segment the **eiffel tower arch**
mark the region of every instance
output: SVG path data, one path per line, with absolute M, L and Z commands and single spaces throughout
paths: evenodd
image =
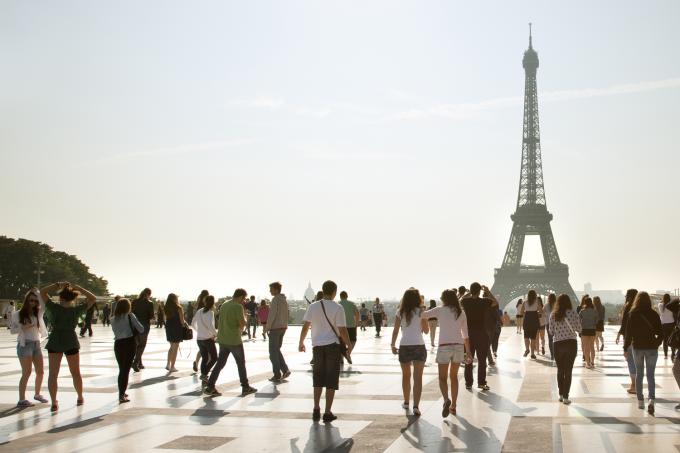
M 492 291 L 498 299 L 502 308 L 514 299 L 525 295 L 531 288 L 541 294 L 547 294 L 551 292 L 567 294 L 576 302 L 576 295 L 569 282 L 569 267 L 560 260 L 550 223 L 554 218 L 547 208 L 543 177 L 540 137 L 536 75 L 539 64 L 538 55 L 532 46 L 531 28 L 530 27 L 529 48 L 524 52 L 523 63 L 525 74 L 525 88 L 521 168 L 519 188 L 515 213 L 511 217 L 513 224 L 510 237 L 501 267 L 495 270 Z M 528 266 L 521 263 L 524 248 L 525 238 L 530 235 L 539 236 L 544 262 L 544 266 Z

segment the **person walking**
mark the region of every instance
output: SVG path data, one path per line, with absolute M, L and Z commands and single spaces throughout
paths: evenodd
M 145 350 L 150 329 L 151 322 L 154 320 L 154 308 L 153 303 L 150 299 L 152 293 L 150 288 L 145 288 L 140 294 L 138 298 L 132 301 L 131 310 L 138 320 L 144 327 L 144 332 L 138 336 L 136 349 L 132 367 L 135 372 L 145 368 L 142 361 L 142 357 Z
M 370 310 L 367 308 L 365 303 L 361 303 L 361 308 L 359 309 L 360 317 L 360 326 L 362 331 L 366 331 L 368 329 L 366 328 L 368 323 Z
M 519 334 L 523 333 L 522 332 L 523 322 L 523 314 L 521 311 L 523 304 L 523 299 L 519 299 L 516 305 L 516 324 L 517 330 L 515 331 Z
M 530 290 L 527 294 L 527 298 L 522 304 L 520 308 L 521 313 L 523 316 L 524 339 L 525 347 L 524 357 L 528 356 L 531 352 L 531 359 L 536 359 L 536 353 L 538 350 L 538 331 L 540 326 L 539 315 L 543 312 L 537 301 L 538 297 L 535 290 Z
M 209 294 L 208 290 L 203 289 L 197 298 L 195 310 L 197 311 L 203 308 L 205 304 L 205 300 Z M 194 372 L 198 372 L 199 363 L 201 359 L 201 351 L 200 347 L 196 354 L 192 367 Z M 187 322 L 194 326 L 193 316 L 191 320 Z
M 269 334 L 269 356 L 272 367 L 273 375 L 270 381 L 277 383 L 288 378 L 291 374 L 281 350 L 284 336 L 288 328 L 289 314 L 289 310 L 287 300 L 285 295 L 281 293 L 283 285 L 279 282 L 274 282 L 269 285 L 270 294 L 272 295 L 271 307 L 267 308 L 267 316 L 264 321 L 263 328 L 263 334 Z M 266 302 L 262 301 L 266 307 Z
M 338 304 L 334 302 L 337 292 L 337 284 L 329 280 L 322 284 L 323 299 L 309 305 L 304 316 L 302 329 L 300 335 L 298 348 L 299 352 L 307 352 L 304 342 L 308 332 L 311 328 L 313 360 L 313 390 L 314 404 L 312 418 L 315 422 L 322 419 L 326 423 L 334 421 L 337 417 L 332 413 L 332 409 L 335 393 L 339 388 L 340 358 L 342 351 L 341 344 L 346 345 L 348 355 L 352 351 L 346 326 L 346 319 L 344 309 Z M 325 387 L 325 406 L 323 416 L 321 415 L 320 400 Z
M 381 330 L 383 323 L 383 319 L 385 315 L 384 307 L 379 298 L 376 298 L 372 307 L 372 312 L 373 316 L 374 324 L 376 331 L 375 337 L 378 338 L 380 337 Z
M 165 311 L 163 302 L 159 302 L 158 305 L 156 312 L 157 320 L 156 324 L 156 328 L 164 328 L 165 326 Z
M 99 315 L 99 311 L 95 303 L 87 309 L 83 323 L 80 332 L 80 337 L 83 338 L 86 332 L 89 332 L 89 337 L 92 337 L 93 333 L 92 326 L 92 321 L 95 315 L 94 312 L 97 311 L 97 318 Z
M 468 329 L 470 347 L 469 352 L 470 356 L 470 360 L 465 366 L 465 379 L 466 389 L 471 390 L 474 382 L 473 377 L 473 368 L 472 359 L 477 355 L 477 365 L 478 389 L 482 391 L 488 391 L 490 388 L 487 383 L 486 374 L 487 376 L 487 356 L 489 349 L 489 338 L 486 327 L 488 310 L 494 310 L 498 307 L 498 303 L 496 299 L 487 287 L 476 282 L 470 285 L 470 291 L 463 296 L 461 303 L 466 314 Z
M 449 414 L 456 415 L 457 411 L 458 383 L 458 371 L 461 363 L 466 363 L 467 357 L 466 351 L 470 351 L 470 345 L 468 337 L 468 328 L 466 315 L 462 309 L 455 290 L 447 289 L 440 295 L 443 306 L 431 308 L 422 315 L 428 319 L 433 317 L 437 319 L 440 328 L 439 341 L 436 359 L 438 366 L 439 387 L 444 400 L 441 417 L 446 418 Z M 449 378 L 451 383 L 451 393 L 449 399 L 448 384 Z
M 197 310 L 194 315 L 192 326 L 195 329 L 197 342 L 200 354 L 197 358 L 200 357 L 200 379 L 203 384 L 207 384 L 208 374 L 216 362 L 218 356 L 215 341 L 217 333 L 213 308 L 215 304 L 214 296 L 208 295 L 199 302 L 200 306 Z
M 491 351 L 493 354 L 494 361 L 493 365 L 495 365 L 495 359 L 497 359 L 497 352 L 499 344 L 500 336 L 502 331 L 503 323 L 503 312 L 499 307 L 496 311 L 497 315 L 495 319 L 496 324 L 491 341 Z
M 621 321 L 621 325 L 615 341 L 618 346 L 621 337 L 623 336 L 625 341 L 626 328 L 627 329 L 629 313 L 631 309 L 638 292 L 636 289 L 629 289 L 626 294 L 624 307 Z M 634 359 L 634 350 L 632 345 L 628 347 L 629 354 L 624 356 L 627 362 L 630 379 L 630 385 L 626 392 L 630 394 L 636 394 L 636 369 Z
M 111 307 L 109 303 L 106 303 L 103 308 L 102 313 L 102 322 L 103 326 L 110 326 Z
M 658 357 L 658 349 L 663 341 L 663 335 L 661 321 L 658 313 L 652 309 L 651 298 L 647 292 L 639 292 L 636 297 L 629 313 L 623 347 L 626 358 L 632 353 L 634 357 L 636 369 L 636 390 L 639 408 L 644 410 L 643 379 L 646 373 L 647 380 L 649 403 L 647 409 L 650 416 L 655 414 L 655 370 Z M 628 350 L 631 345 L 634 351 Z
M 435 344 L 436 332 L 438 324 L 438 321 L 436 317 L 432 317 L 427 319 L 428 324 L 429 328 L 430 339 L 431 347 L 434 348 Z M 436 308 L 436 300 L 430 300 L 429 305 L 429 310 Z
M 43 356 L 40 346 L 41 338 L 48 335 L 43 319 L 45 304 L 41 299 L 39 291 L 34 288 L 25 295 L 23 304 L 21 309 L 12 313 L 9 322 L 10 332 L 17 335 L 17 354 L 21 367 L 21 377 L 19 383 L 19 400 L 16 407 L 29 407 L 35 405 L 26 398 L 26 389 L 32 370 L 35 370 L 35 390 L 33 399 L 42 403 L 49 402 L 41 395 L 41 391 L 44 375 Z
M 214 366 L 207 383 L 204 393 L 210 396 L 220 396 L 221 394 L 216 388 L 216 382 L 230 355 L 235 359 L 242 389 L 241 398 L 258 391 L 249 385 L 247 374 L 244 349 L 242 342 L 242 332 L 246 324 L 243 302 L 247 296 L 247 292 L 240 288 L 235 290 L 232 299 L 222 304 L 220 308 L 217 339 L 219 346 L 218 360 Z
M 662 301 L 658 305 L 658 313 L 659 313 L 662 325 L 664 358 L 668 358 L 668 352 L 669 346 L 668 341 L 672 332 L 673 332 L 678 316 L 678 306 L 680 302 L 678 299 L 672 302 L 670 294 L 664 294 Z M 675 358 L 675 349 L 671 347 L 671 359 Z
M 420 308 L 421 301 L 419 291 L 414 288 L 408 288 L 402 298 L 399 309 L 395 317 L 391 346 L 393 354 L 398 355 L 402 373 L 402 381 L 403 401 L 402 408 L 408 411 L 411 392 L 411 375 L 413 375 L 413 413 L 416 417 L 421 415 L 419 405 L 422 393 L 422 377 L 427 356 L 427 352 L 423 338 L 423 333 L 427 334 L 429 330 L 428 319 L 423 317 L 424 310 Z M 401 338 L 399 348 L 396 347 L 396 340 L 401 330 Z
M 347 292 L 343 291 L 340 294 L 340 301 L 339 303 L 345 311 L 346 321 L 346 326 L 348 333 L 349 341 L 353 350 L 357 341 L 357 325 L 359 321 L 359 312 L 355 304 L 348 300 L 348 296 Z M 344 363 L 344 360 L 341 356 L 341 363 Z
M 14 301 L 9 301 L 9 302 L 5 308 L 3 313 L 3 317 L 6 321 L 6 327 L 11 330 L 11 321 L 12 317 L 16 311 L 17 311 L 15 306 Z
M 130 401 L 126 392 L 128 386 L 129 374 L 134 358 L 136 350 L 136 337 L 140 334 L 144 332 L 144 327 L 131 312 L 131 304 L 129 299 L 121 298 L 117 302 L 111 323 L 111 327 L 114 334 L 114 351 L 119 370 L 118 378 L 119 404 L 126 403 Z
M 500 321 L 498 312 L 499 312 L 498 308 L 486 310 L 486 319 L 485 326 L 489 340 L 489 348 L 487 354 L 488 365 L 492 367 L 496 365 L 494 358 L 493 349 L 493 342 L 496 332 L 498 325 Z
M 266 299 L 261 300 L 261 301 L 257 311 L 258 321 L 263 327 L 262 331 L 263 341 L 267 340 L 267 332 L 265 328 L 264 328 L 267 324 L 269 316 L 270 308 L 267 303 Z
M 606 312 L 604 307 L 599 296 L 593 296 L 593 304 L 598 315 L 598 320 L 596 325 L 596 329 L 595 346 L 596 351 L 603 351 L 604 347 L 604 340 L 603 336 L 604 328 L 604 323 Z
M 543 301 L 541 297 L 538 297 L 539 312 L 539 320 L 538 339 L 537 346 L 540 344 L 541 355 L 545 356 L 545 334 L 547 322 L 547 316 L 545 312 Z
M 171 292 L 167 298 L 165 303 L 165 307 L 166 327 L 165 325 L 166 339 L 170 344 L 167 356 L 167 361 L 165 369 L 171 373 L 179 371 L 175 367 L 176 360 L 180 342 L 184 340 L 183 329 L 186 324 L 184 312 L 183 308 L 180 303 L 177 295 Z
M 582 349 L 587 368 L 592 369 L 594 368 L 596 328 L 599 316 L 590 297 L 586 295 L 583 297 L 581 306 L 582 308 L 579 314 L 582 328 L 581 337 Z
M 568 295 L 562 293 L 556 300 L 554 308 L 549 317 L 548 329 L 553 338 L 553 343 L 555 359 L 557 367 L 557 378 L 559 397 L 559 401 L 568 406 L 571 402 L 569 396 L 572 378 L 573 365 L 577 354 L 577 336 L 581 331 L 581 322 L 579 316 L 573 309 L 572 302 Z
M 548 345 L 550 352 L 550 356 L 551 360 L 554 360 L 554 352 L 553 335 L 549 327 L 551 313 L 555 310 L 557 297 L 555 293 L 550 293 L 547 299 L 547 303 L 544 311 L 547 322 L 546 326 L 548 337 Z
M 51 411 L 57 411 L 59 406 L 57 398 L 58 386 L 58 379 L 62 358 L 65 354 L 77 396 L 76 406 L 84 405 L 82 377 L 80 371 L 79 351 L 80 345 L 75 330 L 80 319 L 84 317 L 85 313 L 96 301 L 96 296 L 87 290 L 77 285 L 73 285 L 67 282 L 57 282 L 40 289 L 41 300 L 48 302 L 45 305 L 45 313 L 52 327 L 46 346 L 48 353 L 49 364 L 48 387 L 52 403 Z M 59 299 L 58 304 L 51 301 L 50 292 L 58 291 Z M 82 294 L 87 299 L 85 304 L 75 305 L 75 301 Z
M 255 296 L 251 296 L 249 300 L 245 303 L 244 308 L 246 312 L 247 316 L 247 330 L 248 338 L 255 340 L 256 338 L 256 333 L 258 322 L 257 313 L 258 305 Z M 251 333 L 251 327 L 252 329 L 252 336 Z

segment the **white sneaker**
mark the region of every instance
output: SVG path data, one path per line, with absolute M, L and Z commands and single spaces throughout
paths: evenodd
M 571 401 L 566 397 L 565 396 L 562 400 L 563 404 L 568 405 L 572 404 L 571 403 Z
M 409 409 L 409 404 L 407 403 L 402 403 L 402 406 L 401 404 L 402 409 L 407 410 Z

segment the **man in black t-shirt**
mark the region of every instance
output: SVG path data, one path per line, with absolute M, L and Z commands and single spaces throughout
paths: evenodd
M 469 339 L 471 351 L 467 351 L 472 358 L 477 354 L 478 376 L 478 388 L 484 391 L 489 390 L 486 379 L 487 356 L 489 351 L 490 341 L 487 328 L 489 321 L 489 312 L 492 310 L 497 310 L 498 303 L 487 287 L 476 282 L 471 284 L 469 293 L 465 294 L 462 299 L 462 305 L 467 317 Z M 471 362 L 465 365 L 465 381 L 467 389 L 471 389 L 474 382 L 473 377 L 473 364 Z M 483 297 L 480 296 L 483 290 Z
M 256 329 L 258 324 L 257 313 L 258 304 L 257 304 L 255 296 L 251 296 L 248 302 L 244 306 L 245 309 L 248 316 L 247 323 L 247 331 L 249 340 L 256 337 Z M 251 338 L 251 336 L 251 326 L 253 330 Z
M 144 328 L 144 332 L 140 333 L 137 338 L 137 344 L 132 366 L 133 370 L 137 372 L 145 367 L 142 362 L 142 356 L 146 346 L 151 323 L 154 319 L 155 313 L 153 302 L 150 300 L 151 294 L 151 289 L 145 288 L 140 294 L 140 296 L 131 303 L 131 311 L 136 317 L 140 323 Z

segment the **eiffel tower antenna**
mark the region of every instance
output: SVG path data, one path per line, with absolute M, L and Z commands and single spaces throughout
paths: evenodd
M 513 225 L 510 237 L 501 267 L 495 270 L 495 282 L 492 289 L 502 306 L 516 298 L 524 296 L 531 288 L 542 294 L 551 292 L 567 294 L 576 302 L 576 296 L 568 280 L 569 272 L 568 266 L 560 261 L 550 224 L 553 218 L 547 207 L 544 185 L 540 135 L 536 75 L 539 64 L 538 53 L 532 48 L 532 24 L 529 22 L 529 47 L 524 53 L 522 62 L 525 73 L 525 88 L 521 166 L 519 187 L 515 212 L 511 217 Z M 521 263 L 526 235 L 538 235 L 540 239 L 544 262 L 544 266 L 529 266 Z

